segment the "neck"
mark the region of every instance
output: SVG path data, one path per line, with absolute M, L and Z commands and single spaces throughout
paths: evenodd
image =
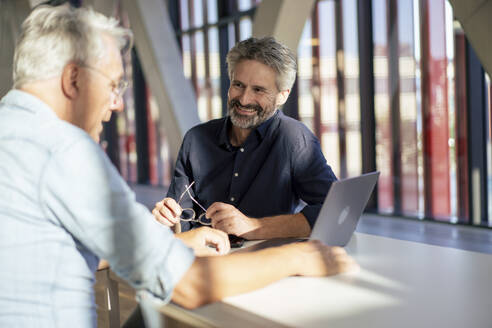
M 45 80 L 41 82 L 33 82 L 26 84 L 19 88 L 19 90 L 26 92 L 36 97 L 48 105 L 55 113 L 59 118 L 66 121 L 70 121 L 70 118 L 68 114 L 67 106 L 58 93 L 56 88 L 58 80 Z
M 251 133 L 252 129 L 245 129 L 232 125 L 232 127 L 229 133 L 229 139 L 232 145 L 236 147 L 241 146 L 246 140 L 250 133 Z

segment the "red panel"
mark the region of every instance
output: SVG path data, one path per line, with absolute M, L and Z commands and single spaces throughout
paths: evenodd
M 151 103 L 151 94 L 147 85 L 146 88 L 147 99 L 146 103 L 147 133 L 148 140 L 149 170 L 149 179 L 151 185 L 158 185 L 158 180 L 157 157 L 157 147 L 156 124 L 152 118 Z
M 445 15 L 444 0 L 422 0 L 422 94 L 423 123 L 424 143 L 424 158 L 426 215 L 438 219 L 448 219 L 451 213 L 450 196 L 449 157 L 448 134 L 448 113 L 446 69 L 447 65 L 445 37 Z
M 384 70 L 382 63 L 389 61 L 388 53 L 387 24 L 388 24 L 387 5 L 387 0 L 373 0 L 373 16 L 374 52 L 375 62 L 374 68 L 375 80 L 374 78 L 375 106 L 377 109 L 375 114 L 376 124 L 376 164 L 378 169 L 381 173 L 377 186 L 378 190 L 378 208 L 380 212 L 392 212 L 394 209 L 394 176 L 392 160 L 392 150 L 393 146 L 391 132 L 389 89 L 389 79 L 388 72 Z M 377 98 L 380 98 L 382 102 L 387 102 L 387 107 L 377 103 Z M 375 63 L 379 60 L 379 66 Z
M 458 32 L 455 36 L 455 67 L 456 77 L 455 81 L 456 103 L 456 149 L 457 171 L 457 214 L 459 222 L 469 222 L 469 187 L 468 164 L 468 141 L 467 137 L 468 133 L 467 128 L 468 124 L 467 105 L 466 78 L 466 44 L 463 32 Z

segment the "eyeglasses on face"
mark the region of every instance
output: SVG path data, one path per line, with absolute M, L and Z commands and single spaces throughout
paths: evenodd
M 196 219 L 196 214 L 193 208 L 183 208 L 181 213 L 180 220 L 188 222 L 192 221 L 200 223 L 203 225 L 211 226 L 211 219 L 206 218 L 205 213 L 206 215 L 206 209 L 196 200 L 194 198 L 189 191 L 195 182 L 193 180 L 189 185 L 185 185 L 186 188 L 179 198 L 177 203 L 181 205 L 180 203 L 185 195 L 187 194 L 194 203 L 200 207 L 204 211 Z
M 121 98 L 128 87 L 129 83 L 126 79 L 123 78 L 118 81 L 116 81 L 110 78 L 110 77 L 100 70 L 94 67 L 86 65 L 81 66 L 93 72 L 97 73 L 107 79 L 111 82 L 111 91 L 116 100 L 117 99 Z

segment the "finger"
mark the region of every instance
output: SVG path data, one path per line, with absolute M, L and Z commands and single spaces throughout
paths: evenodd
M 163 200 L 155 203 L 155 208 L 158 209 L 162 208 L 163 204 Z
M 179 221 L 179 217 L 175 216 L 175 215 L 166 205 L 159 210 L 159 214 L 166 219 L 174 224 L 178 223 Z
M 219 255 L 217 250 L 214 248 L 205 246 L 201 246 L 199 247 L 194 247 L 193 249 L 195 256 L 200 257 L 212 256 L 216 256 Z
M 211 223 L 211 227 L 217 229 L 217 227 L 224 218 L 221 214 L 220 216 L 220 212 L 215 212 L 213 216 L 210 217 Z
M 225 224 L 223 224 L 225 223 L 221 221 L 219 222 L 214 224 L 213 222 L 212 226 L 213 228 L 224 232 L 226 233 L 230 233 L 225 229 L 227 228 Z
M 329 251 L 334 255 L 343 255 L 347 256 L 347 254 L 344 248 L 336 246 L 332 246 L 334 247 L 329 247 Z
M 222 231 L 209 227 L 204 227 L 206 226 L 198 228 L 198 229 L 208 233 L 209 234 L 215 234 L 219 236 L 221 238 L 229 240 L 228 239 L 228 235 Z
M 212 224 L 213 227 L 221 222 L 221 221 L 226 220 L 233 220 L 234 218 L 234 211 L 229 208 L 224 208 L 214 213 L 214 215 L 210 217 Z
M 153 214 L 154 218 L 158 221 L 160 220 L 158 219 L 162 216 L 159 214 L 159 210 L 156 208 L 154 208 L 151 213 Z
M 324 246 L 322 250 L 323 256 L 325 259 L 325 264 L 327 267 L 327 274 L 333 274 L 345 272 L 350 272 L 359 270 L 360 268 L 354 259 L 347 254 L 345 250 L 341 247 L 334 247 Z
M 234 221 L 233 223 L 232 220 L 224 219 L 225 220 L 221 220 L 216 226 L 215 229 L 220 230 L 228 234 L 233 234 L 237 235 L 238 231 L 235 227 Z
M 225 203 L 219 202 L 215 202 L 207 209 L 206 213 L 206 217 L 209 218 L 211 218 L 217 212 L 225 209 L 231 206 L 231 205 Z
M 210 233 L 207 234 L 206 238 L 206 242 L 208 246 L 213 246 L 220 255 L 227 254 L 230 250 L 230 243 L 227 234 L 221 231 L 219 231 L 214 229 L 210 229 Z
M 323 244 L 320 240 L 315 239 L 311 239 L 308 241 L 308 245 L 309 244 L 313 246 L 319 247 L 322 246 L 327 246 Z
M 153 213 L 155 219 L 160 223 L 169 227 L 175 226 L 174 225 L 174 223 L 170 221 L 166 218 L 161 215 L 157 209 L 155 209 L 152 211 L 152 215 Z
M 352 272 L 358 272 L 360 269 L 360 267 L 355 260 L 354 260 L 350 257 L 347 256 L 342 259 L 338 258 L 336 262 L 336 267 L 339 273 Z
M 180 216 L 182 212 L 182 208 L 181 207 L 174 199 L 170 198 L 165 198 L 163 201 L 163 205 L 173 212 L 173 216 L 176 217 Z

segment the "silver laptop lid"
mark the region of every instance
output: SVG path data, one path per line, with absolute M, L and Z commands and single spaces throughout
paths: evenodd
M 328 245 L 337 246 L 345 246 L 349 241 L 352 235 L 355 230 L 360 217 L 368 201 L 380 174 L 379 172 L 371 172 L 360 176 L 336 181 L 332 185 L 326 197 L 311 234 L 310 239 L 317 239 Z

